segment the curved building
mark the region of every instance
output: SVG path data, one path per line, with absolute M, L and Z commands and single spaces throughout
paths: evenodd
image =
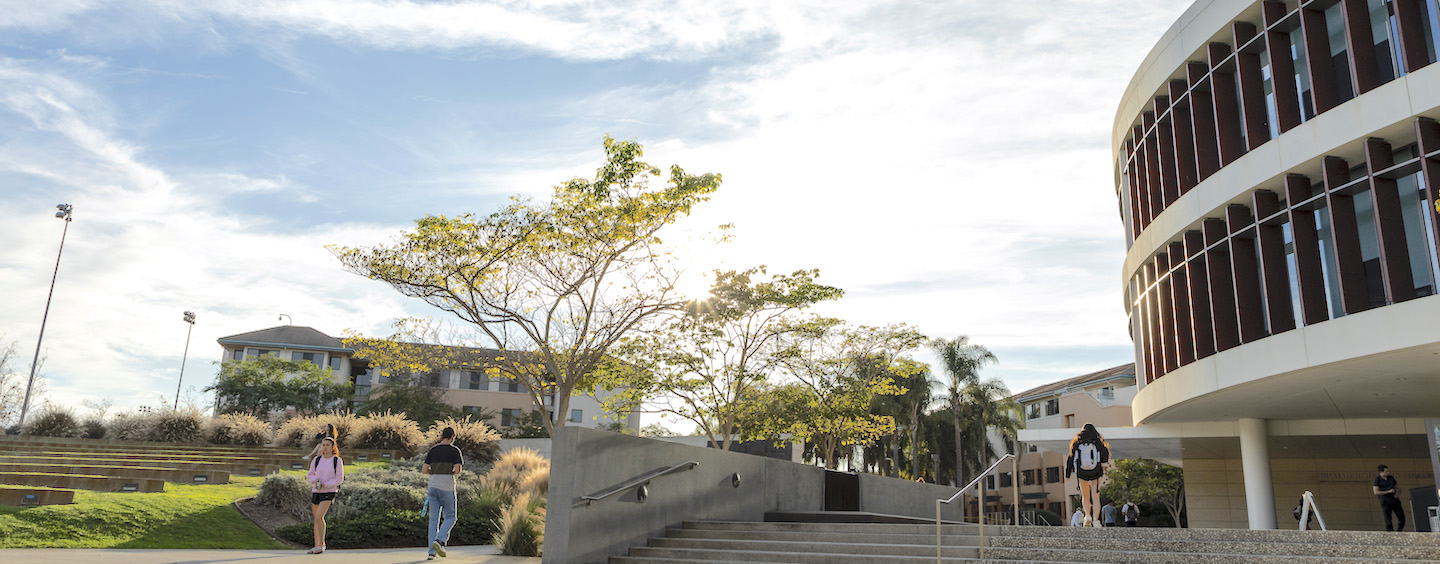
M 1436 190 L 1440 187 L 1440 10 L 1437 0 L 1200 0 L 1190 7 L 1153 48 L 1129 84 L 1115 117 L 1112 141 L 1115 179 L 1128 250 L 1121 275 L 1136 356 L 1138 392 L 1131 407 L 1134 426 L 1105 430 L 1121 452 L 1160 452 L 1184 465 L 1191 527 L 1294 528 L 1290 512 L 1303 491 L 1313 491 L 1330 528 L 1383 530 L 1379 505 L 1370 488 L 1377 464 L 1387 464 L 1398 477 L 1411 529 L 1435 497 L 1436 442 L 1440 424 L 1440 269 Z

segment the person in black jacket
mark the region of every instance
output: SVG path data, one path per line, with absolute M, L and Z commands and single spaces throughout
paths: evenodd
M 1387 531 L 1403 531 L 1406 521 L 1406 516 L 1403 509 L 1403 504 L 1397 497 L 1398 487 L 1396 479 L 1391 475 L 1386 465 L 1378 465 L 1378 474 L 1374 481 L 1372 488 L 1373 492 L 1379 499 L 1385 524 Z M 1398 527 L 1392 528 L 1392 512 L 1398 520 Z
M 1100 481 L 1109 462 L 1109 452 L 1108 445 L 1092 424 L 1087 422 L 1071 442 L 1066 464 L 1066 476 L 1067 480 L 1073 473 L 1077 478 L 1084 514 L 1083 526 L 1092 527 L 1103 527 L 1098 505 L 1098 492 Z

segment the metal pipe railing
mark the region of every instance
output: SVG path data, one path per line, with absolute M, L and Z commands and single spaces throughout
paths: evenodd
M 1015 497 L 1014 506 L 1016 519 L 1014 523 L 1018 523 L 1019 508 L 1018 457 L 1010 452 L 1000 457 L 997 461 L 949 498 L 936 500 L 937 564 L 941 564 L 943 553 L 941 509 L 942 504 L 950 504 L 971 488 L 980 483 L 979 522 L 979 538 L 978 555 L 981 560 L 985 557 L 984 522 L 984 507 L 985 491 L 983 480 L 986 476 L 1007 459 L 1012 460 L 1012 482 Z M 965 513 L 962 507 L 962 515 Z
M 698 461 L 688 461 L 667 468 L 642 474 L 620 485 L 599 492 L 581 497 L 587 505 L 624 491 L 632 487 L 646 483 L 655 478 L 680 471 L 691 469 L 699 465 Z

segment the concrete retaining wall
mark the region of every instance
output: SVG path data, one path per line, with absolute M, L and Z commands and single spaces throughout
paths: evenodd
M 554 436 L 544 556 L 544 563 L 600 564 L 634 546 L 644 545 L 647 539 L 689 520 L 729 520 L 762 521 L 767 511 L 795 512 L 820 511 L 823 507 L 825 469 L 817 467 L 746 454 L 697 447 L 580 428 L 559 428 Z M 860 475 L 860 511 L 933 518 L 935 499 L 952 495 L 956 489 L 872 475 Z M 698 467 L 653 479 L 648 486 L 648 498 L 641 502 L 634 487 L 607 499 L 587 504 L 580 497 L 603 491 L 646 473 L 688 461 L 700 462 Z M 945 519 L 959 519 L 960 506 L 946 506 Z M 732 485 L 732 475 L 740 474 L 740 487 Z

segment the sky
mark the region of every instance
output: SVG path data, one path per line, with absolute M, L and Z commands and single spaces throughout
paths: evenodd
M 395 317 L 446 315 L 342 269 L 326 245 L 384 245 L 425 215 L 489 214 L 517 194 L 545 198 L 556 183 L 595 174 L 605 135 L 642 142 L 648 163 L 723 174 L 724 186 L 674 230 L 690 234 L 733 223 L 729 245 L 688 249 L 698 268 L 767 266 L 771 273 L 814 267 L 846 297 L 816 310 L 860 324 L 908 323 L 934 338 L 965 335 L 999 357 L 982 375 L 1002 378 L 1013 392 L 1134 361 L 1121 294 L 1124 237 L 1115 195 L 1109 133 L 1120 96 L 1143 58 L 1189 3 L 1157 0 L 949 1 L 666 1 L 142 0 L 0 0 L 0 341 L 18 347 L 11 369 L 28 375 L 65 224 L 53 216 L 57 203 L 74 205 L 40 351 L 46 401 L 65 406 L 107 402 L 117 410 L 170 402 L 179 384 L 190 402 L 215 378 L 221 337 L 294 322 L 338 337 L 346 328 L 381 336 Z M 197 313 L 188 346 L 184 310 Z

